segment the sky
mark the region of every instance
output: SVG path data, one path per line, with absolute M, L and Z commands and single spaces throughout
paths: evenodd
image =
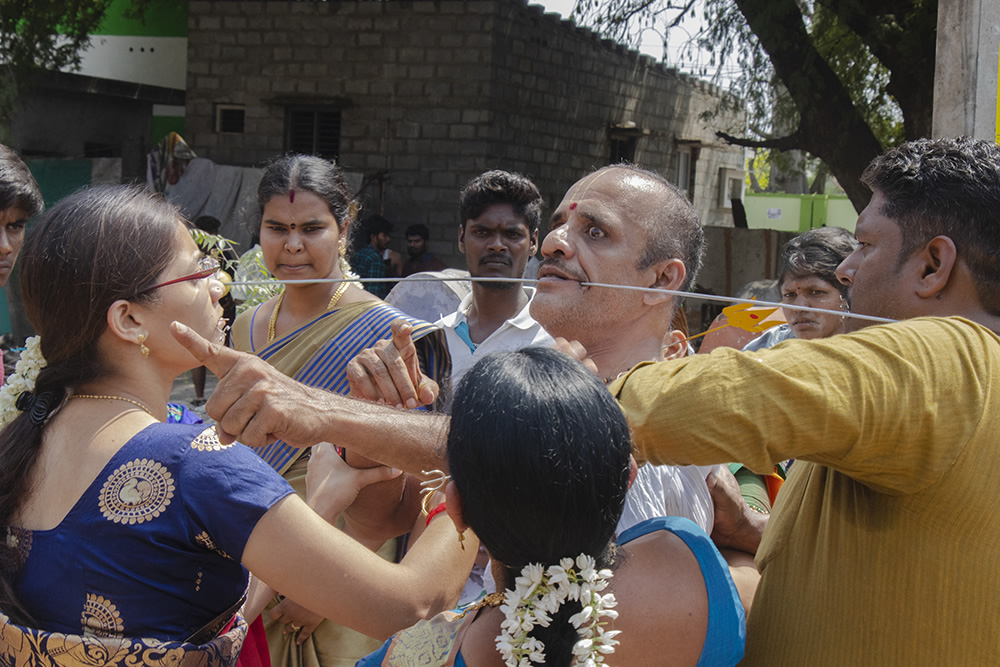
M 575 4 L 575 0 L 527 0 L 532 4 L 536 4 L 544 6 L 547 11 L 561 14 L 565 18 L 571 18 L 572 10 Z M 648 32 L 644 37 L 643 42 L 639 50 L 659 60 L 662 54 L 662 41 L 658 34 Z
M 695 66 L 681 63 L 679 53 L 684 43 L 692 36 L 700 30 L 703 22 L 700 11 L 696 11 L 679 26 L 671 30 L 668 42 L 668 65 L 679 68 L 683 71 L 693 73 L 706 79 L 711 78 L 711 74 L 703 75 L 697 72 Z M 648 29 L 644 34 L 639 48 L 640 52 L 647 54 L 659 61 L 663 54 L 663 44 L 661 34 Z M 570 17 L 576 0 L 527 0 L 531 3 L 544 6 L 547 11 L 561 14 L 565 19 Z M 699 63 L 708 63 L 709 55 L 702 51 L 699 55 Z M 723 83 L 728 78 L 723 75 Z

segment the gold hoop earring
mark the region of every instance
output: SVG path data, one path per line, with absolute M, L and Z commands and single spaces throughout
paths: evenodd
M 141 353 L 144 358 L 148 357 L 150 353 L 149 349 L 144 343 L 147 337 L 145 333 L 140 333 L 137 338 L 137 342 Z
M 458 542 L 462 551 L 465 551 L 464 542 L 465 539 L 464 532 L 459 532 L 458 535 Z

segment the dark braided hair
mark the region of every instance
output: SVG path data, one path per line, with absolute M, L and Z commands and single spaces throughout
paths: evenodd
M 99 186 L 70 195 L 42 215 L 33 225 L 20 259 L 22 296 L 29 320 L 41 337 L 41 350 L 48 364 L 39 372 L 33 393 L 18 399 L 21 407 L 28 408 L 0 432 L 0 526 L 8 527 L 7 536 L 16 535 L 16 530 L 9 528 L 23 499 L 29 495 L 31 474 L 39 452 L 47 418 L 63 403 L 69 389 L 100 377 L 106 371 L 98 352 L 98 342 L 107 327 L 107 309 L 119 299 L 154 303 L 156 292 L 137 296 L 142 289 L 152 285 L 176 254 L 175 242 L 179 212 L 161 197 L 140 188 L 124 186 Z M 30 614 L 12 592 L 18 569 L 17 547 L 0 538 L 0 561 L 9 567 L 0 568 L 0 609 L 16 622 L 31 623 Z
M 479 361 L 463 378 L 456 393 L 447 448 L 449 468 L 462 500 L 463 516 L 495 560 L 504 565 L 510 588 L 524 566 L 535 562 L 547 567 L 584 553 L 594 557 L 599 568 L 610 566 L 614 556 L 612 541 L 624 504 L 629 473 L 630 433 L 624 415 L 601 381 L 578 362 L 555 350 L 537 347 L 492 354 Z M 579 602 L 565 601 L 547 627 L 536 626 L 529 634 L 545 644 L 546 664 L 560 667 L 572 664 L 572 649 L 580 636 L 568 619 L 582 609 Z

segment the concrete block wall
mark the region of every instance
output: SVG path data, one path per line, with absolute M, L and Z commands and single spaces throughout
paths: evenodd
M 494 30 L 492 111 L 497 158 L 529 173 L 555 207 L 568 186 L 592 169 L 608 164 L 611 154 L 610 127 L 632 123 L 643 132 L 636 142 L 635 162 L 676 182 L 678 140 L 700 143 L 694 200 L 705 225 L 732 226 L 731 213 L 718 207 L 719 167 L 743 170 L 743 149 L 729 146 L 714 136 L 715 129 L 699 117 L 705 111 L 717 108 L 720 92 L 716 87 L 679 74 L 642 55 L 611 42 L 537 7 L 517 2 L 499 2 Z
M 403 232 L 407 224 L 422 222 L 432 227 L 432 249 L 457 265 L 456 200 L 460 185 L 485 168 L 490 45 L 487 39 L 493 18 L 490 13 L 466 6 L 492 3 L 436 2 L 351 2 L 337 3 L 192 0 L 189 13 L 189 63 L 186 138 L 198 154 L 221 163 L 248 166 L 262 164 L 283 151 L 285 104 L 343 103 L 340 162 L 346 171 L 361 172 L 367 178 L 362 197 L 366 213 L 382 213 L 397 223 L 394 245 L 404 248 Z M 216 103 L 245 104 L 246 112 L 245 134 L 219 134 L 212 131 Z
M 198 154 L 224 164 L 258 166 L 283 151 L 285 104 L 343 103 L 340 162 L 346 170 L 364 174 L 363 202 L 368 213 L 381 212 L 397 224 L 393 247 L 405 249 L 404 228 L 419 221 L 432 228 L 431 249 L 453 266 L 465 266 L 457 248 L 457 194 L 463 183 L 490 167 L 517 170 L 534 178 L 552 208 L 569 185 L 592 168 L 607 164 L 610 154 L 608 124 L 631 120 L 650 133 L 638 140 L 636 160 L 675 179 L 676 138 L 704 141 L 698 165 L 718 180 L 718 160 L 742 169 L 742 150 L 717 146 L 710 128 L 700 127 L 697 114 L 715 105 L 714 92 L 552 15 L 518 0 L 464 2 L 457 0 L 366 2 L 311 2 L 192 0 L 189 6 L 187 118 L 186 140 Z M 214 107 L 220 103 L 246 105 L 244 134 L 214 133 Z M 696 187 L 696 202 L 706 224 L 727 224 L 700 201 Z

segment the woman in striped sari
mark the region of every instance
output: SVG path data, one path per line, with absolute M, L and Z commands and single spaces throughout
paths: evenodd
M 262 213 L 259 232 L 263 262 L 277 281 L 338 280 L 342 282 L 287 283 L 281 293 L 238 317 L 231 332 L 234 348 L 255 354 L 299 382 L 342 394 L 348 391 L 346 365 L 358 352 L 391 335 L 390 322 L 405 315 L 347 279 L 349 268 L 344 258 L 346 230 L 356 217 L 357 208 L 342 173 L 334 163 L 314 156 L 290 155 L 278 159 L 267 168 L 257 192 Z M 288 601 L 263 614 L 273 664 L 277 667 L 336 667 L 353 664 L 356 659 L 377 648 L 380 642 L 321 618 Z M 428 323 L 408 317 L 423 371 L 438 380 L 448 370 L 449 361 L 442 333 Z M 300 495 L 304 494 L 304 479 L 309 450 L 295 449 L 279 440 L 257 450 L 260 456 L 291 483 Z M 393 539 L 381 544 L 366 544 L 389 561 L 397 558 L 397 541 Z M 398 485 L 396 498 L 405 491 L 402 477 L 383 484 Z M 370 463 L 350 455 L 349 462 L 358 468 Z M 392 497 L 392 489 L 370 492 L 379 498 Z

